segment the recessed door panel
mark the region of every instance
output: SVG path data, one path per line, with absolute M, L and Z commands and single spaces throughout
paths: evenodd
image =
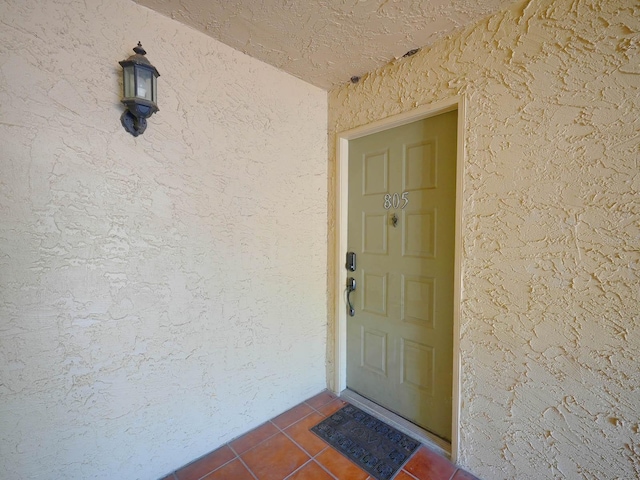
M 348 250 L 357 254 L 357 270 L 348 274 L 356 279 L 357 289 L 350 294 L 356 314 L 347 320 L 347 387 L 445 439 L 451 439 L 453 351 L 453 295 L 457 112 L 454 111 L 350 141 L 349 156 Z
M 363 281 L 362 290 L 362 310 L 374 314 L 386 316 L 387 312 L 387 275 L 363 271 L 362 274 Z
M 403 275 L 402 280 L 401 303 L 401 319 L 406 322 L 411 322 L 426 328 L 433 329 L 435 325 L 436 285 L 436 279 L 432 277 L 423 277 L 407 276 Z
M 362 212 L 362 242 L 362 252 L 365 253 L 383 255 L 387 254 L 387 227 L 386 229 L 387 218 L 386 214 Z
M 364 155 L 363 164 L 363 195 L 384 194 L 388 192 L 388 151 L 380 152 L 373 152 Z
M 379 375 L 386 376 L 387 369 L 386 363 L 387 344 L 386 346 L 387 335 L 383 332 L 363 327 L 361 327 L 361 366 Z
M 407 191 L 437 188 L 437 171 L 436 167 L 437 149 L 435 140 L 427 140 L 415 144 L 407 145 L 404 153 L 403 166 L 403 190 Z
M 428 211 L 408 213 L 404 214 L 403 231 L 403 255 L 432 259 L 436 257 L 437 217 L 437 212 L 435 208 Z
M 419 389 L 427 395 L 433 396 L 434 376 L 435 376 L 434 365 L 435 351 L 434 347 L 429 346 L 405 339 L 401 339 L 401 382 L 412 388 Z

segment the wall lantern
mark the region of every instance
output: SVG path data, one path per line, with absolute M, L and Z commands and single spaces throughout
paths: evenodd
M 122 102 L 127 108 L 121 117 L 121 122 L 126 131 L 136 137 L 145 131 L 147 124 L 146 119 L 159 110 L 157 104 L 157 78 L 159 74 L 157 70 L 145 56 L 146 52 L 139 41 L 137 46 L 132 50 L 136 53 L 120 63 L 123 68 L 123 97 Z

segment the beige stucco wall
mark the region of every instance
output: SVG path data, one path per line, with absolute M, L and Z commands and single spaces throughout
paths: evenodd
M 326 296 L 327 94 L 323 91 L 216 42 L 206 36 L 127 0 L 3 0 L 0 4 L 0 479 L 156 479 L 325 388 Z M 159 72 L 159 113 L 150 118 L 147 133 L 135 139 L 120 127 L 120 65 L 140 39 Z
M 334 145 L 335 133 L 458 95 L 466 98 L 463 221 L 463 301 L 461 307 L 462 394 L 460 462 L 483 479 L 640 479 L 640 169 L 640 4 L 634 0 L 534 0 L 517 5 L 406 59 L 402 59 L 363 78 L 359 83 L 331 91 L 329 102 L 330 145 Z M 335 155 L 331 149 L 330 176 L 335 177 Z M 335 219 L 330 224 L 330 238 L 334 239 Z

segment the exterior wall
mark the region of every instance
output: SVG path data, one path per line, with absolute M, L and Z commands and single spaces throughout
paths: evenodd
M 637 363 L 640 356 L 640 168 L 640 3 L 629 0 L 533 0 L 519 3 L 410 57 L 393 63 L 363 78 L 359 83 L 330 91 L 329 106 L 330 145 L 334 145 L 335 133 L 461 94 L 467 100 L 463 217 L 463 303 L 461 307 L 462 399 L 460 463 L 484 479 L 617 479 L 640 478 L 640 370 Z M 335 177 L 335 156 L 330 149 L 330 178 Z M 334 278 L 334 259 L 329 258 L 330 279 Z M 331 239 L 335 218 L 329 222 Z
M 229 48 L 189 28 L 127 0 L 3 0 L 0 11 L 0 477 L 13 480 L 40 478 L 158 478 L 326 388 L 326 300 L 327 93 Z M 159 72 L 159 113 L 150 118 L 147 132 L 135 139 L 120 126 L 120 65 L 140 39 Z

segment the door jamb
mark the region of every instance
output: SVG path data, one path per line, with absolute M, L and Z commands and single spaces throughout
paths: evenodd
M 410 111 L 389 117 L 349 130 L 337 134 L 336 147 L 336 201 L 335 205 L 336 231 L 336 249 L 335 253 L 337 285 L 339 289 L 346 284 L 347 274 L 344 264 L 347 247 L 348 172 L 348 141 L 454 110 L 458 110 L 457 127 L 457 149 L 455 227 L 454 282 L 453 328 L 452 426 L 451 457 L 452 462 L 456 463 L 458 456 L 460 437 L 459 429 L 461 380 L 460 343 L 460 308 L 462 296 L 462 225 L 463 179 L 465 152 L 464 129 L 466 116 L 464 95 L 452 98 L 419 107 Z M 335 358 L 334 383 L 337 394 L 346 389 L 346 333 L 347 318 L 345 297 L 341 294 L 336 295 L 334 318 L 336 322 L 335 328 L 334 351 Z

